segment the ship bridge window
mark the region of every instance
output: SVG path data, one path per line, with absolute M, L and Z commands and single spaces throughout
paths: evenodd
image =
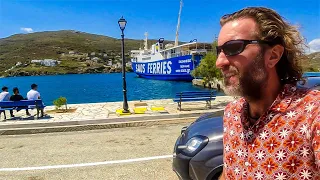
M 142 58 L 142 60 L 151 60 L 151 57 L 144 57 L 146 58 Z

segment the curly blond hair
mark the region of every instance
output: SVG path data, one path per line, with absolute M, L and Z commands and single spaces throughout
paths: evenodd
M 225 24 L 230 21 L 243 18 L 251 18 L 257 23 L 259 30 L 256 35 L 259 40 L 263 40 L 275 43 L 276 44 L 281 44 L 284 48 L 284 53 L 279 61 L 276 66 L 276 70 L 280 80 L 281 80 L 281 84 L 288 84 L 286 83 L 294 84 L 302 79 L 302 70 L 301 61 L 305 58 L 303 49 L 305 46 L 304 40 L 300 34 L 297 27 L 291 25 L 287 22 L 276 12 L 274 10 L 262 7 L 249 7 L 233 13 L 222 16 L 220 20 L 221 27 Z

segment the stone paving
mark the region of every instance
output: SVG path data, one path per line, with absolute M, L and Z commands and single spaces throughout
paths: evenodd
M 31 116 L 26 116 L 24 109 L 18 112 L 14 112 L 15 118 L 10 118 L 9 112 L 6 112 L 7 116 L 7 120 L 5 121 L 3 120 L 3 116 L 1 116 L 0 124 L 4 125 L 6 124 L 10 124 L 48 122 L 61 122 L 70 121 L 93 120 L 104 119 L 122 117 L 126 117 L 149 116 L 163 114 L 174 114 L 197 113 L 203 113 L 208 112 L 219 109 L 224 109 L 225 105 L 229 102 L 234 100 L 234 98 L 229 96 L 218 96 L 216 100 L 212 101 L 212 105 L 211 109 L 206 107 L 206 102 L 202 101 L 198 102 L 183 102 L 181 111 L 177 110 L 177 104 L 171 99 L 144 100 L 140 101 L 128 101 L 130 112 L 134 112 L 134 107 L 146 107 L 147 111 L 143 114 L 120 115 L 116 113 L 116 110 L 122 108 L 122 102 L 91 103 L 89 104 L 69 104 L 68 108 L 76 109 L 76 111 L 72 113 L 60 113 L 50 112 L 48 111 L 56 109 L 54 106 L 48 106 L 44 109 L 47 116 L 42 118 L 37 119 L 35 118 L 36 110 L 30 110 Z M 164 111 L 152 111 L 151 108 L 154 107 L 164 107 Z

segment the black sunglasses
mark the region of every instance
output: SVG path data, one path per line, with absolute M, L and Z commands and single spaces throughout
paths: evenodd
M 239 54 L 244 51 L 245 47 L 249 44 L 264 44 L 273 45 L 274 43 L 268 41 L 258 40 L 244 40 L 241 39 L 237 40 L 231 40 L 224 43 L 223 45 L 219 46 L 216 47 L 217 56 L 223 51 L 226 56 L 234 56 Z

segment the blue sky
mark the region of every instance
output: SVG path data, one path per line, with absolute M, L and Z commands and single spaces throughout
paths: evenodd
M 144 32 L 148 30 L 149 38 L 157 39 L 161 37 L 167 39 L 174 40 L 179 6 L 179 0 L 95 0 L 89 1 L 81 0 L 35 0 L 31 1 L 23 0 L 0 0 L 0 39 L 17 33 L 59 30 L 77 30 L 85 32 L 110 36 L 120 38 L 120 32 L 117 22 L 119 18 L 123 15 L 128 22 L 125 34 L 127 38 L 140 39 L 144 38 Z M 219 20 L 222 15 L 233 12 L 242 8 L 250 6 L 262 6 L 271 8 L 277 11 L 291 23 L 301 26 L 301 32 L 308 42 L 316 39 L 320 39 L 320 0 L 314 0 L 253 0 L 184 0 L 184 5 L 182 10 L 180 36 L 179 40 L 188 41 L 195 38 L 202 42 L 211 42 L 215 36 L 220 32 Z

